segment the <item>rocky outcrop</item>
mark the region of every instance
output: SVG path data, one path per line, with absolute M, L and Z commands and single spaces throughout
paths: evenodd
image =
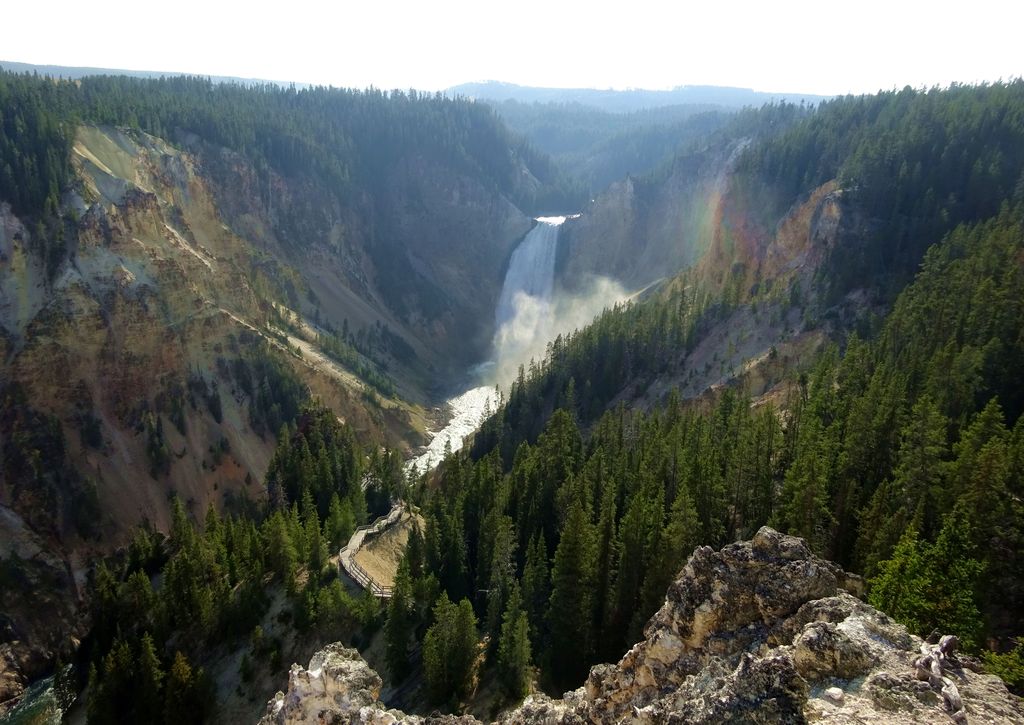
M 290 669 L 288 693 L 279 693 L 268 703 L 266 715 L 260 720 L 260 725 L 283 725 L 287 723 L 361 723 L 376 725 L 391 725 L 395 723 L 476 723 L 475 719 L 465 716 L 436 716 L 425 718 L 407 715 L 398 710 L 389 710 L 378 700 L 383 681 L 366 663 L 356 650 L 334 643 L 317 652 L 306 669 L 296 664 Z
M 971 722 L 1024 722 L 1024 707 L 996 676 L 985 674 L 970 658 L 957 659 L 947 639 L 938 649 L 909 634 L 903 626 L 858 599 L 863 583 L 837 566 L 813 555 L 804 541 L 764 527 L 752 539 L 715 550 L 699 547 L 668 591 L 664 605 L 645 626 L 645 637 L 616 664 L 594 666 L 584 686 L 557 699 L 535 694 L 500 718 L 505 723 L 761 723 L 818 721 L 844 723 Z M 308 671 L 293 665 L 288 691 L 271 700 L 263 723 L 342 722 L 380 723 L 425 721 L 387 708 L 377 700 L 381 682 L 354 651 L 332 644 L 313 658 Z

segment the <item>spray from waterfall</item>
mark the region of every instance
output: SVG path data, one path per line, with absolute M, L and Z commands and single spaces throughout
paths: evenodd
M 506 390 L 517 374 L 520 366 L 544 357 L 547 343 L 559 335 L 585 326 L 605 308 L 629 297 L 626 290 L 613 280 L 595 277 L 580 291 L 569 293 L 557 291 L 554 280 L 559 228 L 567 217 L 542 217 L 513 252 L 495 313 L 496 331 L 493 342 L 492 360 L 476 368 L 477 386 L 447 401 L 451 417 L 448 424 L 434 435 L 430 444 L 420 455 L 407 462 L 407 467 L 422 472 L 432 469 L 442 460 L 445 449 L 457 450 L 462 445 L 464 438 L 475 430 L 490 411 L 496 410 L 501 401 L 495 391 L 495 384 Z
M 524 296 L 532 298 L 542 304 L 550 302 L 553 289 L 559 227 L 566 217 L 540 218 L 536 224 L 514 251 L 511 258 L 495 314 L 496 326 L 498 330 L 515 318 Z
M 547 344 L 558 335 L 570 332 L 591 322 L 603 309 L 627 298 L 627 291 L 613 280 L 596 276 L 581 290 L 570 293 L 557 290 L 554 282 L 560 226 L 570 217 L 541 217 L 512 254 L 495 314 L 496 331 L 493 343 L 492 363 L 487 364 L 484 379 L 505 389 L 517 375 L 519 367 L 528 365 L 531 359 L 539 361 L 544 357 Z

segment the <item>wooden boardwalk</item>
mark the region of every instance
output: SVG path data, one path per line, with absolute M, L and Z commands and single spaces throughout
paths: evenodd
M 369 525 L 357 528 L 345 546 L 340 550 L 339 557 L 340 566 L 344 572 L 361 586 L 378 598 L 389 599 L 392 595 L 392 587 L 383 585 L 375 580 L 355 561 L 355 557 L 367 536 L 377 534 L 398 521 L 405 511 L 405 505 L 403 501 L 395 504 L 388 514 L 377 519 Z

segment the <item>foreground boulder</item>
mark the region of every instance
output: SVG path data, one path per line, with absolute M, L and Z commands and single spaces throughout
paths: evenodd
M 732 544 L 716 552 L 707 546 L 697 549 L 667 593 L 666 602 L 647 624 L 643 639 L 616 664 L 594 666 L 584 686 L 556 700 L 536 694 L 500 718 L 505 723 L 796 723 L 814 721 L 845 723 L 902 723 L 935 722 L 1024 723 L 1024 707 L 997 676 L 983 674 L 973 661 L 956 657 L 954 637 L 926 644 L 884 614 L 860 601 L 861 581 L 812 554 L 804 541 L 763 527 L 750 541 Z M 388 709 L 378 700 L 381 681 L 355 651 L 334 644 L 315 654 L 308 669 L 292 667 L 288 691 L 273 698 L 261 723 L 340 722 L 372 723 L 477 722 L 468 717 L 423 718 Z

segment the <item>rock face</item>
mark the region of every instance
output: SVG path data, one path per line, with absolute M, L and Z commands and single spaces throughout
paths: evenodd
M 59 653 L 66 661 L 73 655 L 74 638 L 84 635 L 84 626 L 76 618 L 79 601 L 79 586 L 65 562 L 48 550 L 46 541 L 32 532 L 12 510 L 0 503 L 0 716 L 12 701 L 23 693 L 33 678 L 46 674 L 50 664 Z
M 560 234 L 560 282 L 569 289 L 583 286 L 591 276 L 612 277 L 630 289 L 640 289 L 660 278 L 670 276 L 699 259 L 703 241 L 716 221 L 715 215 L 707 211 L 721 195 L 716 191 L 723 183 L 728 152 L 689 155 L 677 160 L 667 178 L 660 180 L 626 178 L 611 185 L 583 210 L 581 216 L 566 223 Z
M 389 725 L 396 723 L 442 722 L 447 723 L 476 723 L 475 719 L 469 717 L 439 716 L 426 719 L 416 716 L 408 716 L 398 710 L 387 710 L 378 700 L 382 684 L 381 678 L 369 667 L 356 650 L 334 642 L 313 655 L 307 670 L 296 664 L 291 667 L 287 694 L 279 692 L 268 704 L 267 713 L 260 721 L 260 725 L 283 725 L 287 723 L 371 723 L 375 725 Z
M 172 493 L 197 513 L 266 495 L 262 482 L 281 421 L 261 419 L 262 360 L 273 357 L 273 367 L 334 410 L 364 442 L 401 449 L 423 442 L 419 406 L 431 400 L 437 381 L 452 378 L 487 353 L 493 331 L 493 311 L 508 256 L 533 223 L 485 172 L 440 156 L 406 157 L 349 190 L 326 188 L 308 174 L 271 172 L 261 161 L 176 131 L 165 140 L 133 129 L 88 125 L 76 128 L 70 158 L 73 177 L 63 191 L 60 228 L 29 223 L 0 200 L 0 706 L 48 669 L 84 611 L 82 590 L 89 562 L 122 546 L 141 521 L 167 531 Z M 393 380 L 397 394 L 384 402 L 356 366 L 337 362 L 320 340 L 326 331 L 349 336 Z M 7 544 L 22 527 L 36 536 L 52 561 L 28 561 Z M 524 165 L 515 188 L 532 193 L 537 182 Z M 266 389 L 282 388 L 271 370 Z
M 935 651 L 892 619 L 857 599 L 863 583 L 834 565 L 813 555 L 804 541 L 764 527 L 748 542 L 739 542 L 715 551 L 707 547 L 697 549 L 669 590 L 664 605 L 647 624 L 644 638 L 616 664 L 594 666 L 584 686 L 558 700 L 535 694 L 500 718 L 505 723 L 762 723 L 822 721 L 840 723 L 902 723 L 962 721 L 990 723 L 1024 722 L 1024 706 L 996 676 L 983 674 L 973 660 L 943 657 L 943 677 L 956 685 L 964 710 L 952 713 L 940 686 L 919 673 L 920 654 Z M 271 701 L 262 723 L 330 722 L 419 723 L 424 719 L 388 709 L 377 700 L 381 682 L 354 651 L 332 644 L 311 660 L 308 671 L 293 665 L 288 691 Z M 448 716 L 447 722 L 474 722 Z

